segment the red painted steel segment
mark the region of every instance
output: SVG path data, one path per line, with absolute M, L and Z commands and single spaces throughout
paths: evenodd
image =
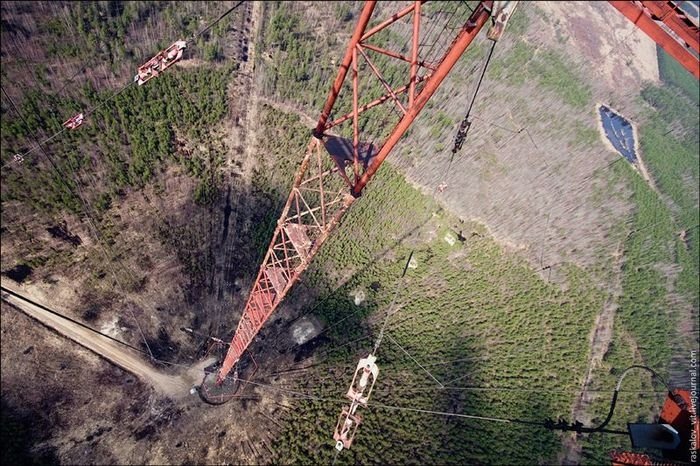
M 658 4 L 666 4 L 671 2 L 646 2 L 640 3 L 632 1 L 615 1 L 611 0 L 608 2 L 644 32 L 687 70 L 700 80 L 700 64 L 697 57 L 658 24 L 650 15 L 651 7 L 660 14 L 663 10 L 667 13 L 672 12 L 673 14 L 665 16 L 664 24 L 680 36 L 684 37 L 693 36 L 692 28 L 684 25 L 680 22 L 676 21 L 677 17 L 675 9 L 668 5 L 664 6 Z M 688 43 L 698 53 L 698 30 L 695 26 L 694 40 Z
M 420 26 L 421 2 L 416 0 L 414 7 L 413 22 L 413 34 L 410 77 L 409 86 L 409 97 L 408 106 L 412 107 L 414 102 L 415 94 L 416 80 L 418 68 L 418 56 L 419 42 Z
M 373 73 L 378 79 L 399 109 L 402 114 L 406 114 L 406 109 L 393 91 L 391 87 L 387 82 L 383 76 L 380 71 L 365 53 L 362 47 L 358 44 L 357 48 L 363 57 Z M 410 90 L 410 83 L 409 85 L 409 92 Z
M 432 75 L 427 80 L 422 90 L 416 97 L 414 104 L 401 119 L 390 134 L 378 153 L 373 159 L 357 183 L 352 187 L 353 196 L 359 196 L 363 189 L 379 168 L 388 155 L 408 129 L 430 98 L 438 88 L 451 69 L 486 23 L 490 16 L 490 9 L 492 2 L 482 2 L 476 8 L 463 28 L 450 46 L 448 51 Z
M 404 61 L 408 63 L 412 63 L 412 58 L 407 57 L 399 53 L 385 49 L 369 43 L 363 42 L 362 45 L 363 48 L 371 50 L 381 54 Z M 427 68 L 434 71 L 435 67 L 436 66 L 421 60 L 418 60 L 417 63 L 419 66 Z
M 273 304 L 274 300 L 270 296 L 270 290 L 264 286 L 266 281 L 265 272 L 267 264 L 271 261 L 274 246 L 277 242 L 278 238 L 282 237 L 284 243 L 281 220 L 286 217 L 292 203 L 295 199 L 295 191 L 292 190 L 284 207 L 280 222 L 276 229 L 270 246 L 263 261 L 238 325 L 233 337 L 232 343 L 219 371 L 217 378 L 217 383 L 221 383 L 238 361 L 245 350 L 250 344 L 258 329 L 251 323 L 251 316 L 265 314 L 266 302 Z M 295 179 L 294 186 L 298 186 L 307 167 L 312 149 L 312 143 L 310 143 L 305 157 Z M 291 260 L 286 262 L 291 265 Z
M 392 98 L 391 94 L 387 93 L 381 97 L 360 107 L 359 110 L 359 114 L 360 114 L 383 103 Z M 326 124 L 326 130 L 327 130 L 344 122 L 353 117 L 353 113 L 349 113 Z M 394 94 L 398 95 L 407 92 L 409 85 L 406 85 L 394 90 Z M 416 85 L 427 79 L 430 75 L 420 76 L 417 78 Z M 369 48 L 365 44 L 364 48 Z
M 337 98 L 340 92 L 348 70 L 351 64 L 356 44 L 359 42 L 371 17 L 377 1 L 367 1 L 362 11 L 356 27 L 347 49 L 335 80 L 327 98 L 317 125 L 314 131 L 314 135 L 320 138 L 323 133 L 327 121 Z
M 226 377 L 252 342 L 266 321 L 307 267 L 310 260 L 316 253 L 354 199 L 347 191 L 346 185 L 339 183 L 339 187 L 334 190 L 323 184 L 331 181 L 340 180 L 336 170 L 322 170 L 322 159 L 326 160 L 328 156 L 321 141 L 312 137 L 305 156 L 295 178 L 294 184 L 283 210 L 245 307 L 227 354 L 217 375 L 217 383 L 221 383 Z M 311 205 L 305 196 L 306 192 L 320 195 L 319 205 Z
M 353 74 L 352 78 L 353 96 L 353 119 L 352 124 L 353 128 L 353 164 L 354 182 L 356 183 L 360 176 L 359 145 L 359 112 L 358 108 L 359 90 L 359 79 L 357 55 L 358 45 L 356 44 L 353 49 L 352 54 L 352 62 Z
M 359 147 L 358 118 L 360 113 L 391 99 L 398 103 L 405 114 L 380 151 L 389 152 L 435 91 L 449 71 L 483 26 L 490 15 L 491 1 L 480 3 L 433 72 L 421 77 L 417 76 L 417 65 L 422 63 L 418 56 L 418 38 L 414 36 L 411 60 L 410 77 L 406 85 L 395 90 L 390 87 L 362 50 L 361 41 L 414 11 L 413 33 L 419 33 L 420 5 L 424 0 L 420 0 L 366 32 L 376 2 L 370 0 L 366 3 L 325 104 L 304 159 L 296 175 L 294 184 L 281 215 L 226 356 L 216 379 L 220 384 L 236 364 L 266 321 L 299 277 L 355 198 L 348 193 L 344 184 L 341 191 L 327 191 L 323 182 L 338 175 L 346 178 L 341 168 L 313 174 L 308 172 L 314 158 L 318 169 L 322 169 L 321 157 L 328 157 L 321 140 L 328 126 L 328 119 L 351 66 L 353 70 L 353 109 L 351 114 L 342 121 L 353 118 L 353 160 L 359 175 Z M 387 95 L 359 107 L 359 94 L 358 51 L 362 55 L 387 89 Z M 404 109 L 397 97 L 399 93 L 415 91 L 418 83 L 426 82 L 420 93 L 414 95 L 413 104 Z M 371 164 L 359 180 L 355 176 L 355 185 L 364 187 L 381 162 Z M 310 205 L 302 190 L 318 193 L 320 205 Z M 318 181 L 318 189 L 311 188 L 308 184 Z M 330 125 L 339 124 L 338 119 Z
M 700 32 L 698 27 L 688 15 L 673 2 L 669 1 L 645 1 L 643 4 L 651 14 L 657 17 L 686 43 L 693 50 L 697 53 L 700 53 Z

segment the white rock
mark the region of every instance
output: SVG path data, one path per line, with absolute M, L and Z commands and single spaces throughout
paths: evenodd
M 363 290 L 359 290 L 354 292 L 354 301 L 355 305 L 359 306 L 366 299 L 366 295 L 364 291 Z

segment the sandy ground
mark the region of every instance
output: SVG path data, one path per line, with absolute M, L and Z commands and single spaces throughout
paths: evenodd
M 189 395 L 189 390 L 192 384 L 188 384 L 183 377 L 163 374 L 148 365 L 138 352 L 78 325 L 70 320 L 51 313 L 40 307 L 7 293 L 3 293 L 3 299 L 20 309 L 28 315 L 84 347 L 103 357 L 121 368 L 130 372 L 152 386 L 159 392 L 172 398 L 178 398 Z M 1 280 L 2 287 L 21 295 L 26 295 L 27 290 L 9 280 Z M 46 306 L 50 303 L 38 303 Z
M 629 91 L 633 87 L 639 90 L 645 81 L 659 82 L 659 74 L 655 43 L 643 32 L 606 2 L 537 2 L 537 6 L 542 9 L 553 23 L 562 26 L 564 31 L 568 31 L 571 40 L 567 40 L 574 52 L 580 54 L 594 66 L 604 80 L 612 87 L 625 86 Z M 624 62 L 626 66 L 619 66 Z M 624 56 L 625 60 L 620 60 Z
M 285 379 L 277 376 L 272 381 L 265 375 L 258 375 L 256 385 L 244 387 L 242 398 L 222 406 L 213 406 L 202 403 L 198 396 L 189 395 L 191 387 L 201 381 L 203 368 L 214 362 L 209 359 L 190 365 L 161 370 L 150 368 L 144 356 L 105 339 L 71 322 L 56 318 L 3 292 L 3 395 L 8 402 L 12 422 L 26 423 L 28 431 L 21 431 L 29 455 L 41 463 L 90 464 L 267 464 L 275 445 L 275 435 L 283 426 L 278 420 L 280 407 L 290 404 L 282 391 L 268 383 L 287 385 Z M 261 361 L 266 367 L 293 367 L 291 352 L 282 365 Z M 45 390 L 25 390 L 28 380 Z M 45 325 L 36 325 L 37 319 Z

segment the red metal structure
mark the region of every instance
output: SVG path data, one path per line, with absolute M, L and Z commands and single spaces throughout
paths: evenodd
M 700 79 L 700 67 L 698 63 L 698 54 L 700 54 L 700 33 L 697 25 L 680 7 L 676 2 L 668 1 L 611 1 L 608 2 L 643 31 L 696 78 Z
M 142 85 L 151 79 L 158 76 L 162 72 L 179 60 L 180 60 L 186 47 L 186 41 L 181 40 L 175 42 L 166 49 L 160 52 L 140 67 L 138 68 L 138 72 L 133 81 L 139 85 Z
M 63 126 L 67 128 L 68 129 L 75 129 L 82 125 L 84 121 L 84 114 L 82 113 L 78 113 L 63 123 Z
M 377 8 L 377 1 L 367 1 L 360 15 L 298 172 L 232 340 L 229 350 L 217 374 L 217 383 L 222 383 L 265 323 L 300 276 L 349 206 L 357 198 L 436 91 L 455 64 L 489 20 L 493 21 L 490 38 L 495 41 L 500 35 L 512 9 L 512 2 L 481 1 L 471 12 L 463 15 L 457 27 L 447 28 L 445 46 L 436 53 L 424 44 L 421 25 L 426 18 L 420 14 L 426 1 L 416 1 L 397 11 L 384 4 Z M 691 60 L 678 58 L 690 53 L 685 49 L 678 51 L 679 44 L 672 34 L 676 34 L 697 50 L 697 28 L 687 24 L 672 2 L 641 2 L 666 11 L 658 18 L 672 33 L 656 24 L 652 13 L 644 13 L 658 30 L 651 34 L 652 27 L 641 16 L 634 18 L 627 14 L 640 2 L 610 2 L 684 64 L 692 65 Z M 386 29 L 403 25 L 410 46 L 407 54 L 392 50 L 376 40 Z M 386 122 L 379 145 L 360 140 L 361 119 L 369 115 L 375 121 Z M 392 104 L 391 109 L 398 113 L 398 118 L 391 121 L 377 117 L 373 110 L 384 107 L 385 103 Z M 389 67 L 403 66 L 401 83 L 390 83 L 386 76 Z M 382 92 L 371 99 L 362 99 L 368 83 L 381 84 Z M 341 93 L 350 101 L 346 105 L 338 104 Z M 450 5 L 460 5 L 464 2 L 444 2 Z M 693 66 L 697 72 L 698 63 L 696 58 Z
M 399 11 L 390 12 L 372 28 L 367 27 L 374 18 L 376 1 L 367 1 L 363 9 L 297 175 L 235 333 L 228 353 L 219 371 L 218 381 L 224 380 L 265 322 L 299 277 L 343 214 L 357 197 L 410 126 L 460 57 L 490 18 L 493 1 L 481 2 L 452 38 L 449 45 L 442 55 L 436 58 L 420 56 L 419 49 L 422 1 L 417 1 Z M 386 102 L 394 103 L 401 115 L 397 123 L 388 129 L 389 135 L 379 147 L 360 141 L 360 115 Z M 393 25 L 409 14 L 412 21 L 412 32 L 410 57 L 374 44 L 370 40 L 381 31 Z M 406 64 L 404 85 L 391 87 L 379 68 L 370 57 L 368 50 Z M 363 71 L 379 80 L 386 91 L 381 97 L 361 103 L 360 82 L 366 78 L 360 71 L 361 60 L 365 65 Z M 330 118 L 350 70 L 351 78 L 352 110 L 334 119 Z M 344 123 L 352 125 L 352 140 L 333 135 L 328 132 Z
M 695 463 L 697 462 L 698 447 L 697 443 L 700 438 L 700 423 L 697 419 L 696 406 L 694 406 L 691 392 L 687 390 L 677 389 L 669 391 L 663 406 L 656 425 L 666 427 L 665 432 L 655 428 L 652 435 L 638 436 L 642 438 L 636 439 L 632 434 L 632 442 L 635 448 L 661 448 L 663 460 L 656 459 L 645 453 L 637 453 L 625 451 L 616 451 L 611 453 L 611 462 L 613 466 L 634 465 L 640 466 L 665 464 L 669 465 Z M 680 442 L 673 448 L 663 448 L 663 443 L 668 441 L 669 436 L 667 432 L 675 432 Z M 630 433 L 631 431 L 634 424 L 630 424 Z

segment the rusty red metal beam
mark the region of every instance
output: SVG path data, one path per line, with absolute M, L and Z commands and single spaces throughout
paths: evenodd
M 366 54 L 361 46 L 358 44 L 357 48 L 360 53 L 363 57 L 373 73 L 378 79 L 391 97 L 401 112 L 404 114 L 406 113 L 406 109 L 398 98 L 389 84 L 385 79 L 379 70 Z M 409 91 L 410 93 L 410 86 Z
M 383 103 L 392 98 L 391 94 L 387 93 L 381 97 L 359 107 L 358 114 L 360 114 Z M 339 117 L 326 125 L 326 130 L 338 125 L 354 117 L 352 112 Z M 394 94 L 397 95 L 405 93 L 409 89 L 409 85 L 406 85 L 394 90 Z M 416 84 L 419 84 L 428 78 L 430 75 L 417 77 Z
M 413 19 L 413 30 L 412 45 L 411 64 L 409 88 L 409 107 L 413 106 L 415 96 L 416 80 L 418 69 L 418 57 L 419 45 L 420 25 L 421 3 L 416 1 Z
M 337 175 L 335 170 L 324 167 L 324 160 L 328 166 L 328 156 L 320 140 L 312 137 L 300 167 L 252 289 L 237 327 L 227 354 L 217 375 L 217 383 L 223 382 L 269 317 L 299 278 L 306 267 L 354 199 L 347 191 L 347 187 Z M 312 192 L 319 197 L 317 204 L 308 202 L 304 192 Z
M 314 131 L 314 136 L 320 138 L 323 132 L 332 109 L 340 92 L 353 58 L 355 47 L 362 37 L 376 5 L 376 0 L 366 1 L 352 37 L 349 44 L 335 80 L 330 90 L 317 125 Z
M 367 43 L 363 43 L 362 47 L 374 51 L 378 53 L 410 63 L 413 63 L 413 57 L 410 58 L 396 52 L 384 49 L 375 45 Z M 435 70 L 435 65 L 421 61 L 416 61 L 419 66 L 427 68 L 431 70 Z
M 700 36 L 697 24 L 674 2 L 668 1 L 644 1 L 643 4 L 653 16 L 657 17 L 696 53 L 700 53 Z
M 418 76 L 419 68 L 424 62 L 419 55 L 420 13 L 422 0 L 418 0 L 366 31 L 374 11 L 375 1 L 366 2 L 324 106 L 303 160 L 248 299 L 228 352 L 217 375 L 217 381 L 221 384 L 252 342 L 266 321 L 301 275 L 342 216 L 422 109 L 489 18 L 492 1 L 481 2 L 456 35 L 442 58 L 425 76 Z M 412 12 L 413 16 L 411 57 L 407 60 L 402 54 L 382 49 L 377 50 L 409 64 L 405 86 L 394 89 L 385 81 L 379 68 L 369 60 L 363 49 L 366 40 Z M 360 161 L 359 147 L 363 145 L 359 133 L 359 114 L 392 99 L 398 104 L 404 113 L 371 163 L 360 173 L 367 161 Z M 353 125 L 352 152 L 348 161 L 343 154 L 329 154 L 325 147 L 325 130 L 350 119 Z M 360 106 L 362 76 L 358 63 L 359 56 L 363 57 L 388 92 L 378 99 Z M 352 70 L 352 112 L 329 124 L 328 120 L 350 70 Z M 344 164 L 351 160 L 355 174 L 353 182 L 348 179 Z M 396 95 L 409 92 L 409 105 L 403 106 Z M 351 193 L 347 192 L 347 184 L 351 184 Z M 418 93 L 418 83 L 424 83 Z
M 609 3 L 644 32 L 687 70 L 700 80 L 700 63 L 697 58 L 700 35 L 698 29 L 673 2 L 663 1 L 616 1 L 610 0 Z M 676 35 L 678 39 L 668 32 L 661 24 L 664 25 Z
M 432 75 L 427 80 L 421 92 L 417 95 L 413 105 L 408 110 L 391 132 L 377 154 L 370 163 L 360 179 L 353 185 L 352 192 L 353 196 L 359 196 L 366 185 L 371 179 L 398 142 L 408 129 L 428 101 L 439 87 L 452 68 L 486 23 L 490 16 L 490 9 L 492 2 L 481 2 L 474 11 L 450 46 L 447 52 Z
M 354 182 L 356 182 L 360 175 L 359 146 L 359 112 L 358 108 L 359 90 L 359 78 L 357 56 L 358 47 L 357 43 L 353 50 L 352 60 L 353 74 L 352 80 L 353 92 L 353 156 L 354 178 Z

